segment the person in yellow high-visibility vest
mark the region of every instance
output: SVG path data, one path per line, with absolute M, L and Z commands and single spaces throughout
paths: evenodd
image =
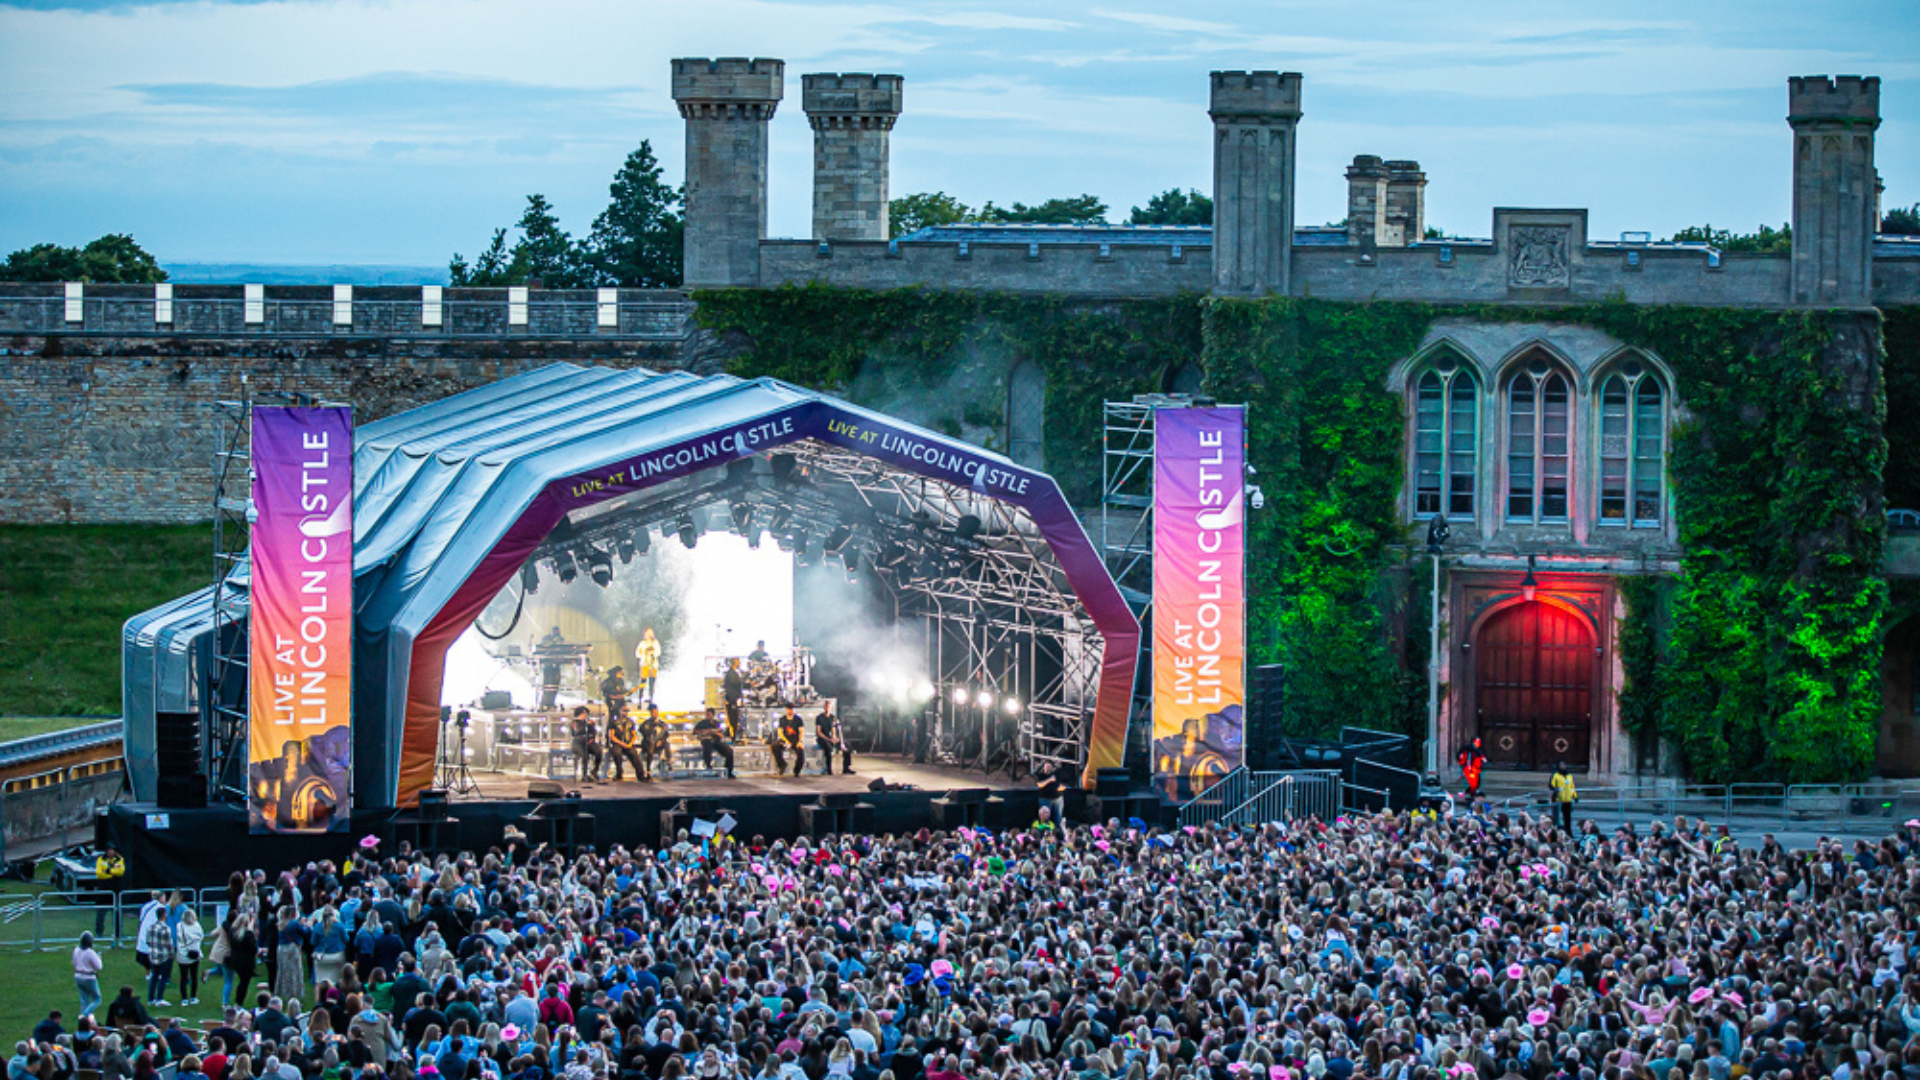
M 1557 763 L 1549 782 L 1557 820 L 1563 831 L 1570 835 L 1573 831 L 1573 807 L 1578 796 L 1575 782 L 1564 763 Z

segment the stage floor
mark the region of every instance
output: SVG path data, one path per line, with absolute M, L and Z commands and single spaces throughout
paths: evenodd
M 1034 787 L 1031 780 L 1011 781 L 1003 771 L 987 775 L 976 769 L 914 764 L 903 758 L 887 755 L 855 755 L 855 775 L 821 775 L 811 761 L 802 777 L 741 773 L 735 778 L 689 778 L 639 783 L 630 777 L 622 782 L 578 783 L 568 779 L 559 782 L 566 791 L 579 790 L 582 800 L 607 799 L 716 798 L 754 796 L 808 796 L 823 793 L 864 792 L 875 778 L 884 778 L 890 784 L 905 784 L 919 790 L 936 792 L 964 788 L 1018 789 Z M 486 800 L 525 800 L 530 777 L 477 771 L 472 774 L 480 791 L 452 798 L 454 804 Z

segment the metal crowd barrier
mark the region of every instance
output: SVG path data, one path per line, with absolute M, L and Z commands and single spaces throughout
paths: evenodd
M 1904 820 L 1920 815 L 1920 785 L 1888 781 L 1855 784 L 1801 784 L 1748 783 L 1678 786 L 1664 789 L 1615 786 L 1580 789 L 1576 813 L 1582 817 L 1671 822 L 1675 818 L 1763 831 L 1818 831 L 1841 828 L 1863 831 L 1896 830 Z M 1551 808 L 1545 790 L 1506 799 L 1499 805 L 1510 812 L 1545 812 Z
M 1254 772 L 1243 767 L 1235 769 L 1181 808 L 1181 825 L 1253 825 L 1311 817 L 1330 821 L 1340 810 L 1342 785 L 1337 770 L 1291 770 Z

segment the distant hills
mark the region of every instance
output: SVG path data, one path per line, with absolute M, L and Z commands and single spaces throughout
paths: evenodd
M 273 285 L 344 284 L 372 286 L 447 284 L 448 275 L 446 266 L 416 266 L 368 264 L 271 264 L 193 262 L 162 262 L 171 282 L 185 284 L 230 284 L 239 283 Z

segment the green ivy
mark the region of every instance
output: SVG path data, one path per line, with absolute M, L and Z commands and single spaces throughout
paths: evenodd
M 1404 578 L 1410 544 L 1398 504 L 1404 465 L 1404 403 L 1385 388 L 1390 367 L 1413 352 L 1437 317 L 1587 325 L 1656 354 L 1673 370 L 1688 418 L 1674 430 L 1669 471 L 1684 554 L 1678 576 L 1656 582 L 1624 577 L 1622 723 L 1637 734 L 1656 732 L 1678 748 L 1691 775 L 1703 781 L 1856 779 L 1870 770 L 1879 710 L 1880 637 L 1888 600 L 1881 570 L 1888 443 L 1883 424 L 1889 397 L 1920 415 L 1920 315 L 1908 308 L 1888 314 L 1886 382 L 1882 388 L 1881 328 L 1871 313 L 1641 307 L 1614 303 L 1558 308 L 1197 298 L 1110 302 L 919 290 L 880 292 L 813 287 L 698 293 L 701 325 L 747 342 L 729 370 L 823 388 L 991 446 L 1000 436 L 1007 370 L 1022 357 L 1043 363 L 1047 378 L 1046 464 L 1075 503 L 1089 506 L 1099 495 L 1102 402 L 1160 389 L 1179 364 L 1200 361 L 1213 396 L 1249 405 L 1249 450 L 1268 508 L 1252 519 L 1248 570 L 1253 661 L 1286 664 L 1289 730 L 1326 733 L 1347 722 L 1421 730 L 1424 581 Z M 1920 455 L 1907 423 L 1893 453 Z M 1399 651 L 1389 643 L 1394 623 L 1407 627 Z

